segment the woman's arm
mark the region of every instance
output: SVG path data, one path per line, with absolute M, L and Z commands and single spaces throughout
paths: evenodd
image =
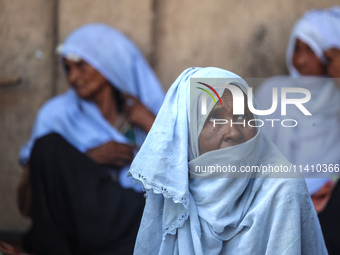
M 118 143 L 114 141 L 110 141 L 108 142 L 95 148 L 91 149 L 86 152 L 86 154 L 96 162 L 99 164 L 105 165 L 109 165 L 117 167 L 123 167 L 130 164 L 132 161 L 134 156 L 134 152 L 135 146 L 130 145 L 122 143 Z
M 316 212 L 318 213 L 322 212 L 325 208 L 331 196 L 334 186 L 335 186 L 332 181 L 328 182 L 321 188 L 321 189 L 311 196 L 311 199 L 314 205 Z
M 20 182 L 17 191 L 17 203 L 20 214 L 25 217 L 30 217 L 31 213 L 31 190 L 29 178 L 29 166 L 27 163 L 23 168 L 23 170 Z
M 140 127 L 142 129 L 147 133 L 149 132 L 154 121 L 156 116 L 142 103 L 136 98 L 130 95 L 124 95 L 124 99 L 125 103 L 124 105 L 124 109 L 127 114 L 127 115 L 129 122 L 136 126 Z
M 114 141 L 110 141 L 100 146 L 89 150 L 85 153 L 96 162 L 103 165 L 109 165 L 119 167 L 123 167 L 130 164 L 132 162 L 134 155 L 135 146 L 130 145 L 122 143 L 118 143 Z M 148 133 L 155 119 L 155 115 L 136 98 L 130 95 L 124 95 L 124 110 L 127 116 L 128 121 L 133 125 L 137 126 L 143 130 Z

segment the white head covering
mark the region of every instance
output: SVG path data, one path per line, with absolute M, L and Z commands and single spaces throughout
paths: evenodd
M 340 7 L 334 7 L 324 10 L 312 10 L 305 13 L 298 21 L 295 25 L 292 31 L 289 41 L 286 53 L 286 61 L 287 67 L 292 77 L 299 77 L 300 75 L 297 70 L 293 67 L 292 60 L 296 39 L 300 39 L 309 46 L 320 60 L 324 63 L 326 62 L 323 52 L 333 47 L 340 48 Z
M 116 29 L 104 24 L 88 24 L 77 29 L 68 36 L 65 41 L 58 49 L 59 53 L 64 57 L 71 55 L 79 57 L 88 63 L 98 71 L 115 87 L 121 92 L 135 96 L 156 115 L 162 103 L 164 96 L 163 90 L 158 80 L 153 71 L 133 42 Z
M 283 87 L 298 87 L 308 89 L 311 93 L 311 98 L 309 102 L 304 105 L 313 116 L 304 116 L 294 105 L 287 108 L 287 116 L 280 116 L 280 105 L 274 114 L 264 117 L 270 119 L 294 119 L 298 121 L 298 126 L 291 128 L 286 128 L 276 124 L 275 128 L 267 125 L 263 127 L 263 131 L 271 141 L 275 143 L 288 160 L 299 166 L 310 168 L 310 171 L 304 171 L 305 176 L 308 189 L 311 195 L 318 191 L 324 184 L 330 180 L 331 175 L 326 175 L 325 173 L 311 172 L 311 166 L 335 164 L 340 164 L 340 124 L 339 120 L 340 106 L 340 93 L 339 89 L 329 77 L 301 76 L 292 64 L 292 60 L 296 39 L 300 39 L 308 45 L 321 60 L 325 63 L 323 52 L 333 47 L 340 48 L 340 7 L 335 7 L 325 10 L 313 10 L 309 11 L 298 20 L 292 31 L 286 53 L 286 63 L 291 77 L 275 77 L 268 80 L 262 84 L 256 93 L 256 97 L 259 103 L 260 109 L 268 109 L 271 104 L 271 92 L 273 87 L 278 87 L 278 92 Z M 298 93 L 289 93 L 290 98 L 298 98 L 302 95 Z
M 236 166 L 239 170 L 241 166 L 266 164 L 279 165 L 287 165 L 288 163 L 273 144 L 263 137 L 260 131 L 251 139 L 239 145 L 209 152 L 199 156 L 197 140 L 204 120 L 196 115 L 199 108 L 198 97 L 190 102 L 190 78 L 223 78 L 228 82 L 238 82 L 241 88 L 248 88 L 247 84 L 238 76 L 230 72 L 216 68 L 192 68 L 183 72 L 169 89 L 163 105 L 145 141 L 131 166 L 129 174 L 147 190 L 146 204 L 135 247 L 134 255 L 145 254 L 266 254 L 294 254 L 297 250 L 307 254 L 326 254 L 321 231 L 303 179 L 262 178 L 258 179 L 248 177 L 256 177 L 250 173 L 243 176 L 249 178 L 189 178 L 189 172 L 198 177 L 194 171 L 195 166 L 216 164 Z M 191 120 L 189 129 L 190 114 L 194 116 Z
M 104 24 L 90 24 L 81 27 L 71 33 L 59 50 L 63 57 L 74 56 L 84 60 L 98 71 L 117 89 L 122 92 L 135 96 L 151 111 L 156 115 L 164 99 L 164 92 L 159 82 L 151 68 L 137 48 L 130 40 L 117 30 Z M 73 89 L 69 89 L 65 94 L 56 97 L 48 101 L 39 112 L 34 126 L 30 141 L 24 145 L 21 150 L 19 160 L 22 165 L 28 161 L 35 140 L 49 133 L 54 132 L 61 134 L 65 139 L 82 152 L 89 150 L 111 140 L 123 143 L 128 143 L 128 141 L 123 135 L 104 119 L 96 104 L 90 101 L 79 98 Z M 140 146 L 144 140 L 146 134 L 141 130 L 136 128 L 135 132 L 137 143 Z M 121 180 L 126 179 L 127 168 L 120 172 Z M 125 181 L 121 181 L 123 187 Z

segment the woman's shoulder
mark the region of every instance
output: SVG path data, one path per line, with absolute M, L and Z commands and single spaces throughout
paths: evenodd
M 291 79 L 293 79 L 289 76 L 274 76 L 264 80 L 258 87 L 256 90 L 255 94 L 258 95 L 260 95 L 264 93 L 266 94 L 270 94 L 272 93 L 270 89 L 274 87 L 280 88 L 283 87 L 287 87 L 291 86 Z
M 37 114 L 35 123 L 37 125 L 45 123 L 46 124 L 51 123 L 58 119 L 62 119 L 64 115 L 65 116 L 67 109 L 74 107 L 72 105 L 76 104 L 76 97 L 74 92 L 70 90 L 69 90 L 64 93 L 53 97 L 44 103 L 40 109 Z
M 75 103 L 76 99 L 76 98 L 73 91 L 69 90 L 64 93 L 53 97 L 44 103 L 40 109 L 38 113 L 39 118 L 40 117 L 49 116 L 49 117 L 58 115 L 63 114 L 63 109 L 64 111 L 67 107 L 71 107 L 71 105 Z
M 256 194 L 254 198 L 253 205 L 253 209 L 260 208 L 270 208 L 274 211 L 279 208 L 284 211 L 286 207 L 287 212 L 291 210 L 305 211 L 306 210 L 312 210 L 312 205 L 305 181 L 303 178 L 263 178 L 255 180 L 254 188 L 256 189 Z
M 259 85 L 255 91 L 255 97 L 257 101 L 259 109 L 269 109 L 272 103 L 272 93 L 273 88 L 277 88 L 278 89 L 278 93 L 280 93 L 280 89 L 283 87 L 287 87 L 291 86 L 291 77 L 287 76 L 275 76 L 269 78 L 265 80 Z

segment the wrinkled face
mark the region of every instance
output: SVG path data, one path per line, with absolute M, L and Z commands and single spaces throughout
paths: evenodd
M 102 76 L 99 72 L 86 62 L 82 60 L 76 62 L 64 58 L 64 62 L 67 73 L 67 79 L 71 87 L 73 87 L 78 95 L 82 98 L 87 99 L 93 99 L 96 95 L 104 87 L 110 85 L 107 81 L 104 76 Z
M 201 155 L 207 152 L 224 148 L 237 145 L 245 142 L 254 137 L 257 131 L 255 127 L 248 126 L 247 122 L 251 119 L 253 119 L 253 114 L 249 110 L 247 106 L 245 108 L 245 115 L 233 115 L 233 100 L 231 92 L 226 88 L 221 98 L 222 105 L 218 102 L 214 107 L 208 116 L 201 132 L 198 140 L 200 153 Z M 214 119 L 224 119 L 229 122 L 226 124 L 216 124 L 214 128 Z M 230 125 L 231 119 L 235 124 L 235 122 L 242 123 L 245 119 L 245 127 L 243 124 L 236 124 Z
M 320 76 L 325 74 L 325 67 L 322 63 L 321 61 L 307 44 L 298 39 L 297 39 L 295 43 L 294 51 L 292 60 L 293 64 L 293 65 L 300 74 L 300 75 L 307 76 Z

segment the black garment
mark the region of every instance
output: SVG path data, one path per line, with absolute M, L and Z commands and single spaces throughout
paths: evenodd
M 338 181 L 336 186 L 333 190 L 332 194 L 325 208 L 322 212 L 318 214 L 319 219 L 326 245 L 329 255 L 340 255 L 340 186 Z
M 89 254 L 93 255 L 132 254 L 137 233 L 145 202 L 143 195 L 132 190 L 122 188 L 118 182 L 114 182 L 108 169 L 99 165 L 69 144 L 59 134 L 49 134 L 37 140 L 32 151 L 29 163 L 30 179 L 32 194 L 31 206 L 32 216 L 32 228 L 24 239 L 24 249 L 47 255 Z

